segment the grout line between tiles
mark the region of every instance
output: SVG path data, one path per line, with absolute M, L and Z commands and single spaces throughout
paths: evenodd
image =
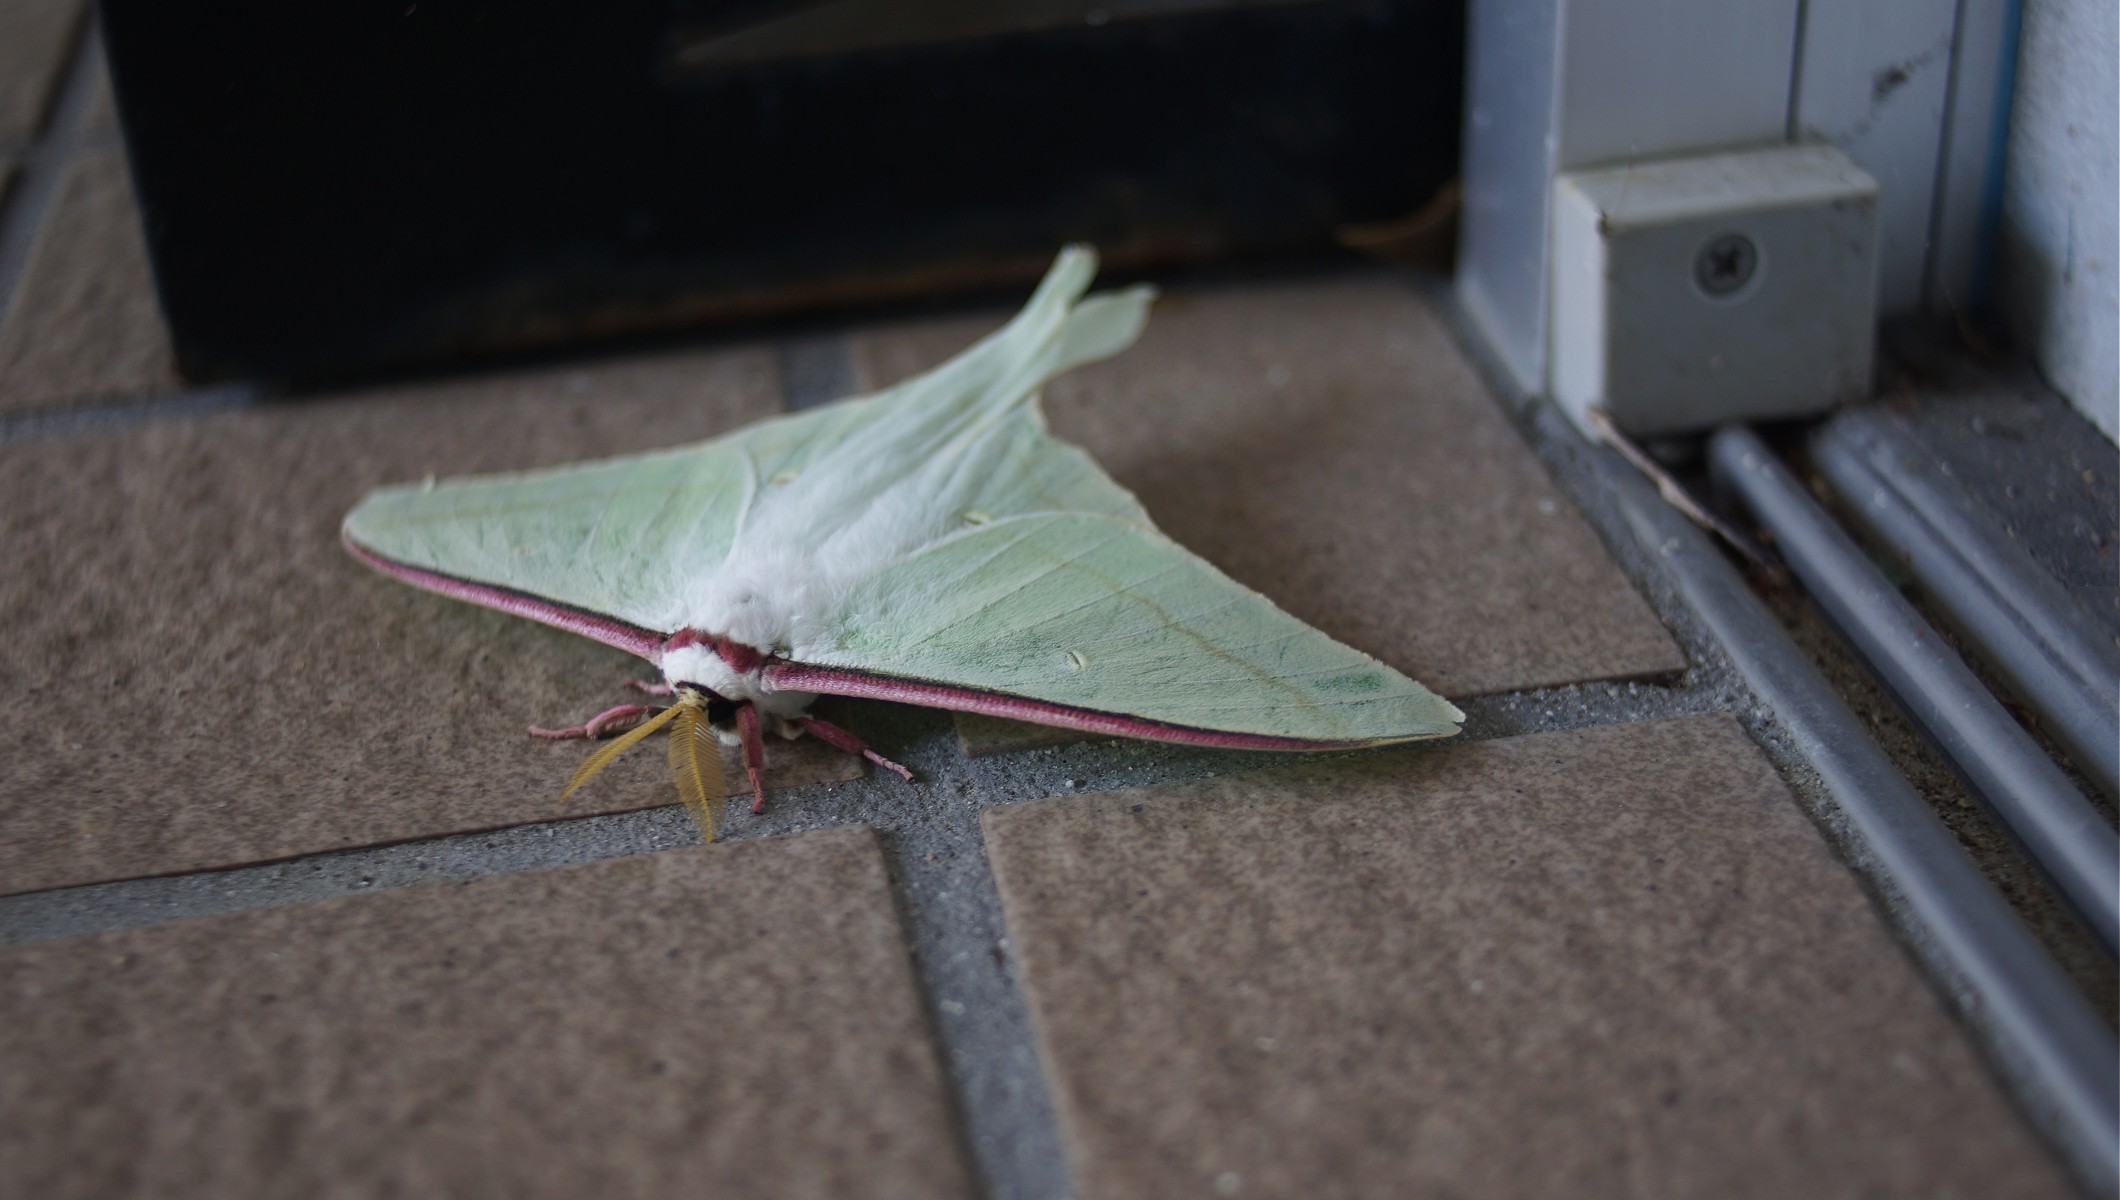
M 15 156 L 16 179 L 4 207 L 0 207 L 0 326 L 7 320 L 41 229 L 74 154 L 87 141 L 85 127 L 102 53 L 98 20 L 93 10 L 85 15 L 40 134 Z
M 0 947 L 334 898 L 396 888 L 561 866 L 698 844 L 698 834 L 678 805 L 666 806 L 299 855 L 285 860 L 86 884 L 0 896 Z M 976 811 L 1026 799 L 1114 790 L 1266 769 L 1330 756 L 1277 756 L 1179 748 L 1119 739 L 1099 740 L 964 760 L 946 726 L 933 734 L 939 743 L 921 753 L 920 787 L 938 792 L 959 785 Z M 1502 738 L 1723 711 L 1728 706 L 1706 690 L 1620 683 L 1590 683 L 1465 699 L 1465 732 L 1436 748 Z M 919 844 L 934 816 L 914 808 L 895 815 L 868 804 L 820 803 L 819 793 L 843 789 L 886 807 L 901 803 L 871 780 L 793 788 L 775 799 L 767 818 L 724 834 L 722 841 L 742 841 L 855 822 L 875 825 L 888 836 Z M 899 872 L 911 880 L 926 877 L 925 865 L 905 865 Z M 947 721 L 937 710 L 914 710 L 929 721 Z M 983 848 L 974 829 L 970 835 L 983 861 Z
M 1051 1094 L 1035 1046 L 1025 989 L 1016 977 L 997 890 L 980 828 L 981 813 L 992 804 L 977 783 L 977 768 L 957 754 L 947 722 L 937 720 L 933 743 L 946 767 L 933 773 L 920 819 L 879 831 L 922 997 L 951 1088 L 957 1123 L 982 1193 L 997 1200 L 1060 1200 L 1073 1194 Z
M 227 383 L 170 392 L 133 396 L 105 403 L 63 407 L 0 414 L 0 445 L 25 441 L 93 435 L 116 429 L 159 421 L 191 418 L 256 406 L 262 396 L 257 388 L 247 383 Z

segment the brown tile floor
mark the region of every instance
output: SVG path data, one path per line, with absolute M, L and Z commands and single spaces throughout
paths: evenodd
M 92 136 L 115 136 L 119 131 L 114 94 L 103 58 L 99 53 L 94 59 L 88 104 L 83 119 L 84 131 Z
M 983 822 L 1083 1197 L 1177 1196 L 2068 1196 L 2068 1190 L 1760 754 L 1729 718 L 1709 716 L 1416 750 L 1197 783 L 991 808 Z
M 0 412 L 36 409 L 172 390 L 180 385 L 173 368 L 170 345 L 154 297 L 149 266 L 122 151 L 109 149 L 86 154 L 72 164 L 40 233 L 0 336 Z
M 857 827 L 190 922 L 0 951 L 0 1194 L 18 1197 L 442 1197 L 957 1197 L 970 1191 L 872 834 Z
M 30 140 L 41 125 L 53 90 L 64 66 L 65 56 L 88 8 L 87 0 L 0 0 L 0 149 Z
M 373 483 L 610 454 L 697 438 L 780 408 L 787 345 L 635 355 L 202 415 L 158 407 L 100 424 L 18 414 L 107 406 L 174 387 L 116 152 L 93 144 L 37 183 L 53 200 L 0 334 L 0 433 L 0 529 L 0 740 L 0 940 L 51 935 L 7 914 L 66 912 L 73 936 L 0 955 L 0 1194 L 121 1187 L 207 1195 L 472 1191 L 952 1194 L 966 1189 L 957 1143 L 970 1143 L 989 1182 L 1044 1196 L 1068 1189 L 1044 1100 L 1058 1094 L 1085 1194 L 1137 1194 L 1175 1180 L 1197 1195 L 1334 1194 L 1386 1177 L 1478 1194 L 2052 1193 L 2055 1178 L 1809 828 L 1726 721 L 1634 725 L 1300 766 L 1279 774 L 1014 808 L 991 827 L 1052 1070 L 1040 1079 L 972 814 L 992 794 L 1037 795 L 1224 760 L 1092 745 L 971 761 L 909 733 L 924 779 L 813 792 L 741 833 L 816 820 L 882 825 L 881 844 L 853 830 L 158 926 L 203 890 L 269 906 L 321 894 L 275 890 L 280 873 L 389 858 L 378 843 L 541 821 L 583 748 L 528 742 L 523 724 L 571 720 L 614 702 L 635 664 L 584 641 L 417 593 L 357 569 L 334 544 L 339 514 Z M 1162 303 L 1140 348 L 1052 387 L 1053 425 L 1092 448 L 1182 540 L 1321 626 L 1459 696 L 1681 670 L 1675 647 L 1502 420 L 1420 289 L 1389 275 L 1342 275 L 1304 282 L 1188 289 Z M 805 354 L 879 383 L 953 351 L 994 322 L 962 318 L 871 330 L 854 339 L 804 335 Z M 659 754 L 641 754 L 596 783 L 575 814 L 670 804 Z M 339 848 L 348 855 L 240 872 L 22 896 L 18 893 Z M 780 765 L 783 783 L 848 776 L 853 762 L 817 752 Z M 93 78 L 66 91 L 91 144 L 109 93 Z M 1021 731 L 964 724 L 972 750 L 1022 748 Z M 922 1004 L 934 1019 L 957 1111 L 942 1096 Z M 557 826 L 595 858 L 604 820 Z M 0 0 L 0 36 L 23 12 L 80 9 Z

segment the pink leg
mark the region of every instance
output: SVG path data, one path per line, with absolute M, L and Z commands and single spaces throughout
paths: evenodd
M 909 782 L 913 781 L 913 774 L 903 766 L 885 758 L 868 747 L 856 736 L 836 725 L 816 718 L 809 718 L 801 723 L 804 730 L 831 746 L 851 754 L 857 754 L 878 765 L 896 773 Z
M 760 773 L 764 765 L 764 749 L 761 732 L 761 723 L 755 705 L 747 703 L 738 708 L 737 714 L 746 767 L 754 795 L 753 814 L 763 814 L 766 801 Z
M 655 683 L 634 679 L 627 679 L 621 686 L 657 697 L 669 697 L 674 695 L 674 689 L 667 683 Z
M 629 704 L 614 707 L 589 719 L 585 724 L 562 730 L 553 730 L 531 725 L 529 732 L 532 736 L 553 740 L 580 738 L 597 738 L 622 732 L 633 727 L 655 711 L 647 706 Z

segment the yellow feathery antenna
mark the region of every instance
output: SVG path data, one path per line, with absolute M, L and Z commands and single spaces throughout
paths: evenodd
M 728 791 L 718 739 L 703 711 L 694 707 L 676 718 L 668 740 L 668 761 L 685 806 L 709 843 L 713 840 L 721 818 Z
M 688 692 L 674 703 L 640 725 L 596 751 L 577 768 L 559 801 L 563 804 L 576 791 L 598 774 L 620 755 L 683 713 L 696 713 L 703 705 L 703 700 Z

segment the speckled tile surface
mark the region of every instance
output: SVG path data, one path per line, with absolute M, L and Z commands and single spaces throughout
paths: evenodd
M 1706 716 L 1382 754 L 1197 783 L 1006 806 L 985 814 L 986 835 L 1081 1195 L 1088 1199 L 1174 1196 L 2066 1196 L 2071 1193 L 1765 761 L 1729 718 Z
M 80 155 L 72 163 L 42 227 L 0 335 L 0 411 L 23 411 L 171 390 L 178 387 L 167 330 L 162 321 L 122 152 L 114 148 Z
M 1455 697 L 1600 679 L 1657 676 L 1684 669 L 1676 645 L 1498 411 L 1428 300 L 1393 274 L 1360 272 L 1322 280 L 1203 288 L 1160 299 L 1140 343 L 1115 359 L 1068 374 L 1048 388 L 1044 406 L 1055 432 L 1085 447 L 1143 502 L 1166 532 L 1302 619 Z M 884 385 L 941 360 L 997 325 L 999 316 L 929 321 L 861 335 L 855 350 L 868 383 Z M 966 735 L 972 749 L 1005 748 L 1010 742 Z
M 109 934 L 0 951 L 0 1193 L 22 1197 L 699 1197 L 942 1197 L 968 1195 L 968 1183 L 872 833 L 854 826 L 792 838 L 686 850 Z
M 98 52 L 92 59 L 92 80 L 90 85 L 88 105 L 82 119 L 83 131 L 91 135 L 109 135 L 119 132 L 119 122 L 106 59 Z
M 693 440 L 775 411 L 779 397 L 769 354 L 742 350 L 684 353 L 453 382 L 0 446 L 0 625 L 11 632 L 0 662 L 0 738 L 13 748 L 0 762 L 0 891 L 25 891 L 549 819 L 585 744 L 532 741 L 527 724 L 567 725 L 632 697 L 617 686 L 646 664 L 573 635 L 417 591 L 360 567 L 338 545 L 339 519 L 372 485 L 443 475 L 549 464 Z M 567 812 L 609 811 L 675 803 L 662 755 L 651 747 L 624 760 L 574 798 Z M 842 755 L 798 758 L 804 777 L 846 778 L 859 764 Z
M 85 0 L 0 0 L 0 146 L 24 142 L 35 136 L 41 126 L 53 90 L 66 65 L 66 57 L 88 6 Z

